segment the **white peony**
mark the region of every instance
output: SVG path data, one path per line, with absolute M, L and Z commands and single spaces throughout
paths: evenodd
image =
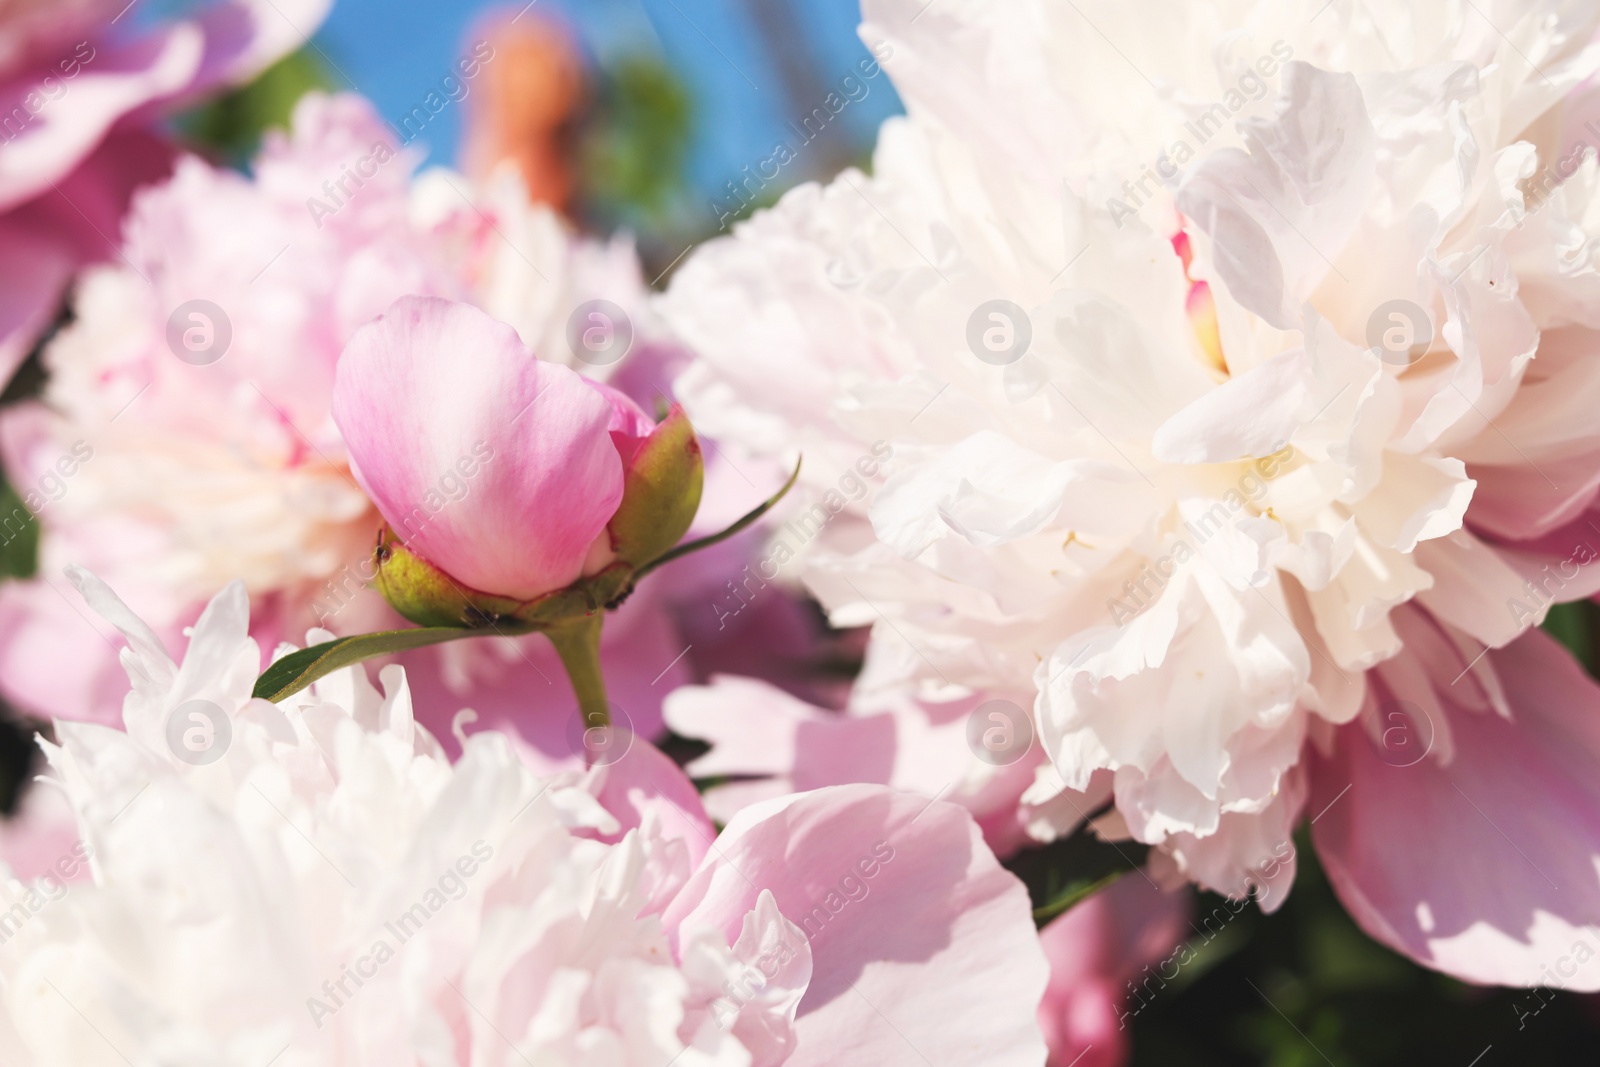
M 1536 626 L 1552 602 L 1594 593 L 1600 574 L 1570 560 L 1600 470 L 1600 435 L 1588 413 L 1600 382 L 1593 359 L 1600 246 L 1594 153 L 1551 191 L 1550 169 L 1570 154 L 1582 84 L 1600 68 L 1600 9 L 1581 4 L 1359 3 L 1044 4 L 867 0 L 862 38 L 891 44 L 886 65 L 910 111 L 883 128 L 870 176 L 849 170 L 827 187 L 805 186 L 687 260 L 660 306 L 701 358 L 678 383 L 698 427 L 757 455 L 804 450 L 812 506 L 830 518 L 796 567 L 839 625 L 875 625 L 864 685 L 950 701 L 974 692 L 1033 690 L 1040 734 L 1052 763 L 1025 797 L 1041 837 L 1068 831 L 1107 796 L 1116 802 L 1099 829 L 1162 847 L 1166 863 L 1223 892 L 1246 894 L 1302 813 L 1304 744 L 1374 708 L 1367 671 L 1379 667 L 1425 683 L 1430 664 L 1402 657 L 1407 626 L 1439 631 L 1464 662 Z M 872 442 L 892 446 L 888 477 L 860 504 L 825 491 Z M 1449 759 L 1448 726 L 1440 714 L 1436 758 Z

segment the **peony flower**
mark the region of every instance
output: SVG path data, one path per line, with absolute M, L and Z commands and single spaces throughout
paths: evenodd
M 385 667 L 381 695 L 357 667 L 326 678 L 301 699 L 279 705 L 248 699 L 256 658 L 242 585 L 229 585 L 199 618 L 181 666 L 105 585 L 81 570 L 72 575 L 89 602 L 126 632 L 130 681 L 122 729 L 61 721 L 46 755 L 92 855 L 92 879 L 31 911 L 27 886 L 9 878 L 0 888 L 6 915 L 18 915 L 0 959 L 0 1045 L 15 1064 L 106 1064 L 153 1059 L 235 1064 L 606 1063 L 623 1065 L 924 1064 L 924 1050 L 997 1064 L 1040 1064 L 1045 1051 L 1032 1014 L 1047 977 L 1022 885 L 995 863 L 960 808 L 874 787 L 852 786 L 782 798 L 747 811 L 715 837 L 686 779 L 658 752 L 642 744 L 609 766 L 542 777 L 519 762 L 508 739 L 491 731 L 466 737 L 456 765 L 415 719 L 403 668 Z M 191 719 L 214 730 L 198 750 L 182 739 Z
M 37 715 L 115 721 L 120 700 L 119 635 L 87 623 L 58 574 L 76 562 L 105 575 L 165 640 L 177 640 L 217 589 L 238 578 L 251 596 L 255 636 L 267 647 L 316 625 L 344 634 L 398 623 L 369 585 L 374 540 L 383 520 L 355 478 L 331 408 L 339 354 L 361 326 L 408 293 L 470 302 L 511 327 L 544 364 L 563 364 L 653 406 L 684 354 L 649 311 L 636 257 L 627 242 L 576 239 L 550 210 L 530 205 L 514 178 L 477 186 L 444 170 L 419 175 L 370 106 L 358 97 L 310 95 L 298 105 L 289 131 L 269 133 L 250 178 L 185 158 L 170 181 L 141 193 L 128 220 L 122 261 L 88 270 L 77 289 L 73 322 L 60 330 L 41 357 L 50 377 L 42 399 L 0 413 L 0 438 L 9 480 L 37 516 L 41 532 L 39 578 L 0 586 L 0 686 L 11 701 Z M 511 725 L 556 759 L 571 753 L 570 704 L 555 653 L 532 636 L 465 643 L 405 656 L 413 687 L 448 747 L 448 714 L 469 703 L 488 721 Z M 675 597 L 699 607 L 744 562 L 738 545 L 645 583 L 614 616 L 606 634 L 610 695 L 640 736 L 655 736 L 662 695 L 693 676 L 694 660 L 711 642 L 680 637 Z M 700 533 L 724 526 L 756 502 L 760 464 L 724 464 L 711 456 Z M 447 520 L 454 508 L 486 499 L 479 482 L 496 471 L 493 461 L 467 478 L 455 466 L 433 470 L 434 490 L 409 501 Z M 596 330 L 602 308 L 617 329 L 598 349 L 573 348 L 571 323 Z M 28 513 L 0 514 L 0 539 L 16 537 Z
M 247 81 L 284 53 L 300 46 L 326 15 L 328 0 L 231 0 L 212 4 L 192 17 L 136 30 L 123 0 L 19 1 L 0 12 L 0 271 L 9 295 L 0 307 L 0 380 L 8 380 L 53 316 L 71 277 L 82 264 L 111 258 L 121 217 L 135 188 L 165 175 L 175 152 L 147 121 L 153 108 L 171 106 L 223 85 Z
M 1293 829 L 1306 819 L 1343 901 L 1373 936 L 1427 964 L 1473 981 L 1600 988 L 1592 944 L 1600 929 L 1594 715 L 1600 691 L 1537 626 L 1550 604 L 1600 590 L 1590 519 L 1600 481 L 1600 438 L 1588 417 L 1600 242 L 1595 153 L 1573 150 L 1600 60 L 1600 10 L 1554 3 L 1265 4 L 936 6 L 873 0 L 863 30 L 906 98 L 910 118 L 885 125 L 870 178 L 852 170 L 827 187 L 806 186 L 686 260 L 661 308 L 701 357 L 679 386 L 698 427 L 757 456 L 805 449 L 815 536 L 796 567 L 839 625 L 875 624 L 863 689 L 946 702 L 1028 691 L 1049 766 L 1021 798 L 1034 834 L 1063 835 L 1109 799 L 1095 831 L 1155 845 L 1154 870 L 1275 908 L 1294 873 Z M 858 501 L 830 492 L 841 471 L 876 442 L 890 446 L 886 476 Z

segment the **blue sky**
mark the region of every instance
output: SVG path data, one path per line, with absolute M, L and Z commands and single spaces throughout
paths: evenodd
M 790 114 L 773 64 L 744 8 L 748 0 L 536 0 L 531 10 L 565 19 L 592 55 L 601 58 L 621 52 L 647 50 L 660 56 L 681 75 L 694 97 L 698 124 L 688 180 L 701 196 L 714 197 L 746 166 L 768 157 L 796 114 Z M 486 10 L 509 5 L 453 0 L 336 0 L 333 13 L 315 40 L 344 76 L 392 121 L 409 110 L 447 73 L 475 19 Z M 855 34 L 859 0 L 791 0 L 805 21 L 808 45 L 820 80 L 831 85 L 869 55 Z M 878 123 L 901 108 L 884 76 L 870 82 L 868 96 L 843 110 L 837 135 L 869 146 Z M 426 134 L 431 162 L 452 160 L 459 135 L 460 109 L 450 108 L 431 124 Z

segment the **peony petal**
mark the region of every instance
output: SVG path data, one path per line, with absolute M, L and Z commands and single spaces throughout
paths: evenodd
M 1238 302 L 1280 329 L 1298 324 L 1300 304 L 1329 272 L 1352 234 L 1374 182 L 1375 140 L 1360 86 L 1351 74 L 1326 72 L 1296 60 L 1285 64 L 1278 115 L 1270 120 L 1249 120 L 1240 126 L 1251 153 L 1223 148 L 1198 165 L 1178 196 L 1178 206 L 1216 241 L 1216 269 Z
M 191 83 L 203 58 L 202 33 L 192 24 L 179 23 L 165 28 L 129 46 L 115 50 L 102 43 L 93 59 L 85 64 L 55 106 L 41 108 L 19 135 L 0 143 L 0 209 L 11 208 L 49 190 L 93 151 L 117 120 L 142 105 L 180 91 Z M 34 77 L 27 77 L 0 84 L 0 113 L 11 114 L 27 97 L 39 95 Z
M 1217 463 L 1276 453 L 1283 449 L 1300 425 L 1300 411 L 1313 380 L 1311 361 L 1303 349 L 1291 349 L 1228 381 L 1179 411 L 1156 431 L 1153 441 L 1154 456 L 1166 463 Z
M 783 914 L 806 934 L 813 954 L 813 977 L 798 1016 L 799 1046 L 788 1066 L 925 1067 L 931 1054 L 952 1062 L 1038 1066 L 1046 1054 L 1034 1017 L 1048 972 L 1034 931 L 1026 891 L 989 853 L 969 816 L 960 807 L 875 786 L 855 785 L 829 788 L 754 805 L 735 818 L 719 838 L 716 849 L 664 915 L 670 927 L 691 923 L 716 925 L 734 938 L 744 914 L 756 907 L 761 889 L 771 889 Z
M 601 838 L 608 841 L 618 840 L 624 833 L 652 820 L 670 837 L 681 840 L 687 848 L 691 864 L 699 865 L 710 847 L 716 832 L 692 783 L 674 762 L 653 745 L 642 739 L 634 738 L 622 756 L 612 762 L 597 764 L 591 771 L 596 798 L 618 821 L 620 828 L 616 834 Z
M 1504 686 L 1513 719 L 1462 705 L 1478 684 L 1463 656 L 1436 654 L 1428 665 L 1432 690 L 1441 702 L 1454 757 L 1446 763 L 1436 751 L 1414 764 L 1410 751 L 1374 739 L 1359 720 L 1340 729 L 1332 755 L 1315 758 L 1310 811 L 1320 812 L 1312 828 L 1319 855 L 1338 896 L 1363 928 L 1382 943 L 1428 966 L 1471 982 L 1600 990 L 1600 760 L 1600 688 L 1553 638 L 1535 630 L 1485 658 Z M 1421 707 L 1418 697 L 1397 691 L 1396 697 Z
M 1143 972 L 1162 984 L 1163 967 L 1174 964 L 1178 947 L 1189 930 L 1188 918 L 1194 904 L 1189 892 L 1163 892 L 1139 872 L 1128 874 L 1067 911 L 1040 931 L 1040 941 L 1051 968 L 1050 982 L 1038 1014 L 1051 1049 L 1051 1063 L 1081 1067 L 1122 1067 L 1129 1055 L 1128 1019 L 1138 1014 L 1144 1001 L 1128 993 L 1124 986 Z

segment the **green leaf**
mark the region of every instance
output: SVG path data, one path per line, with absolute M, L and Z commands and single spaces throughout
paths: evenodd
M 1041 927 L 1079 902 L 1142 865 L 1146 858 L 1147 848 L 1134 842 L 1103 842 L 1090 831 L 1083 831 L 1043 846 L 1023 849 L 1006 858 L 1003 865 L 1019 878 L 1028 889 L 1036 923 Z
M 686 190 L 685 171 L 693 139 L 693 101 L 689 89 L 672 67 L 654 56 L 641 52 L 620 57 L 599 70 L 594 107 L 583 124 L 575 159 L 584 209 L 603 233 L 619 229 L 650 230 L 671 224 L 674 212 L 683 210 Z
M 271 665 L 257 680 L 252 697 L 275 702 L 280 701 L 339 669 L 377 657 L 469 637 L 527 632 L 523 627 L 486 629 L 482 628 L 426 627 L 421 628 L 386 631 L 343 638 L 317 645 L 289 654 Z
M 176 124 L 187 140 L 214 151 L 231 164 L 243 169 L 255 154 L 266 130 L 288 128 L 295 104 L 308 92 L 314 90 L 331 91 L 337 84 L 322 60 L 310 47 L 287 55 L 265 70 L 252 82 L 216 97 L 177 117 Z

